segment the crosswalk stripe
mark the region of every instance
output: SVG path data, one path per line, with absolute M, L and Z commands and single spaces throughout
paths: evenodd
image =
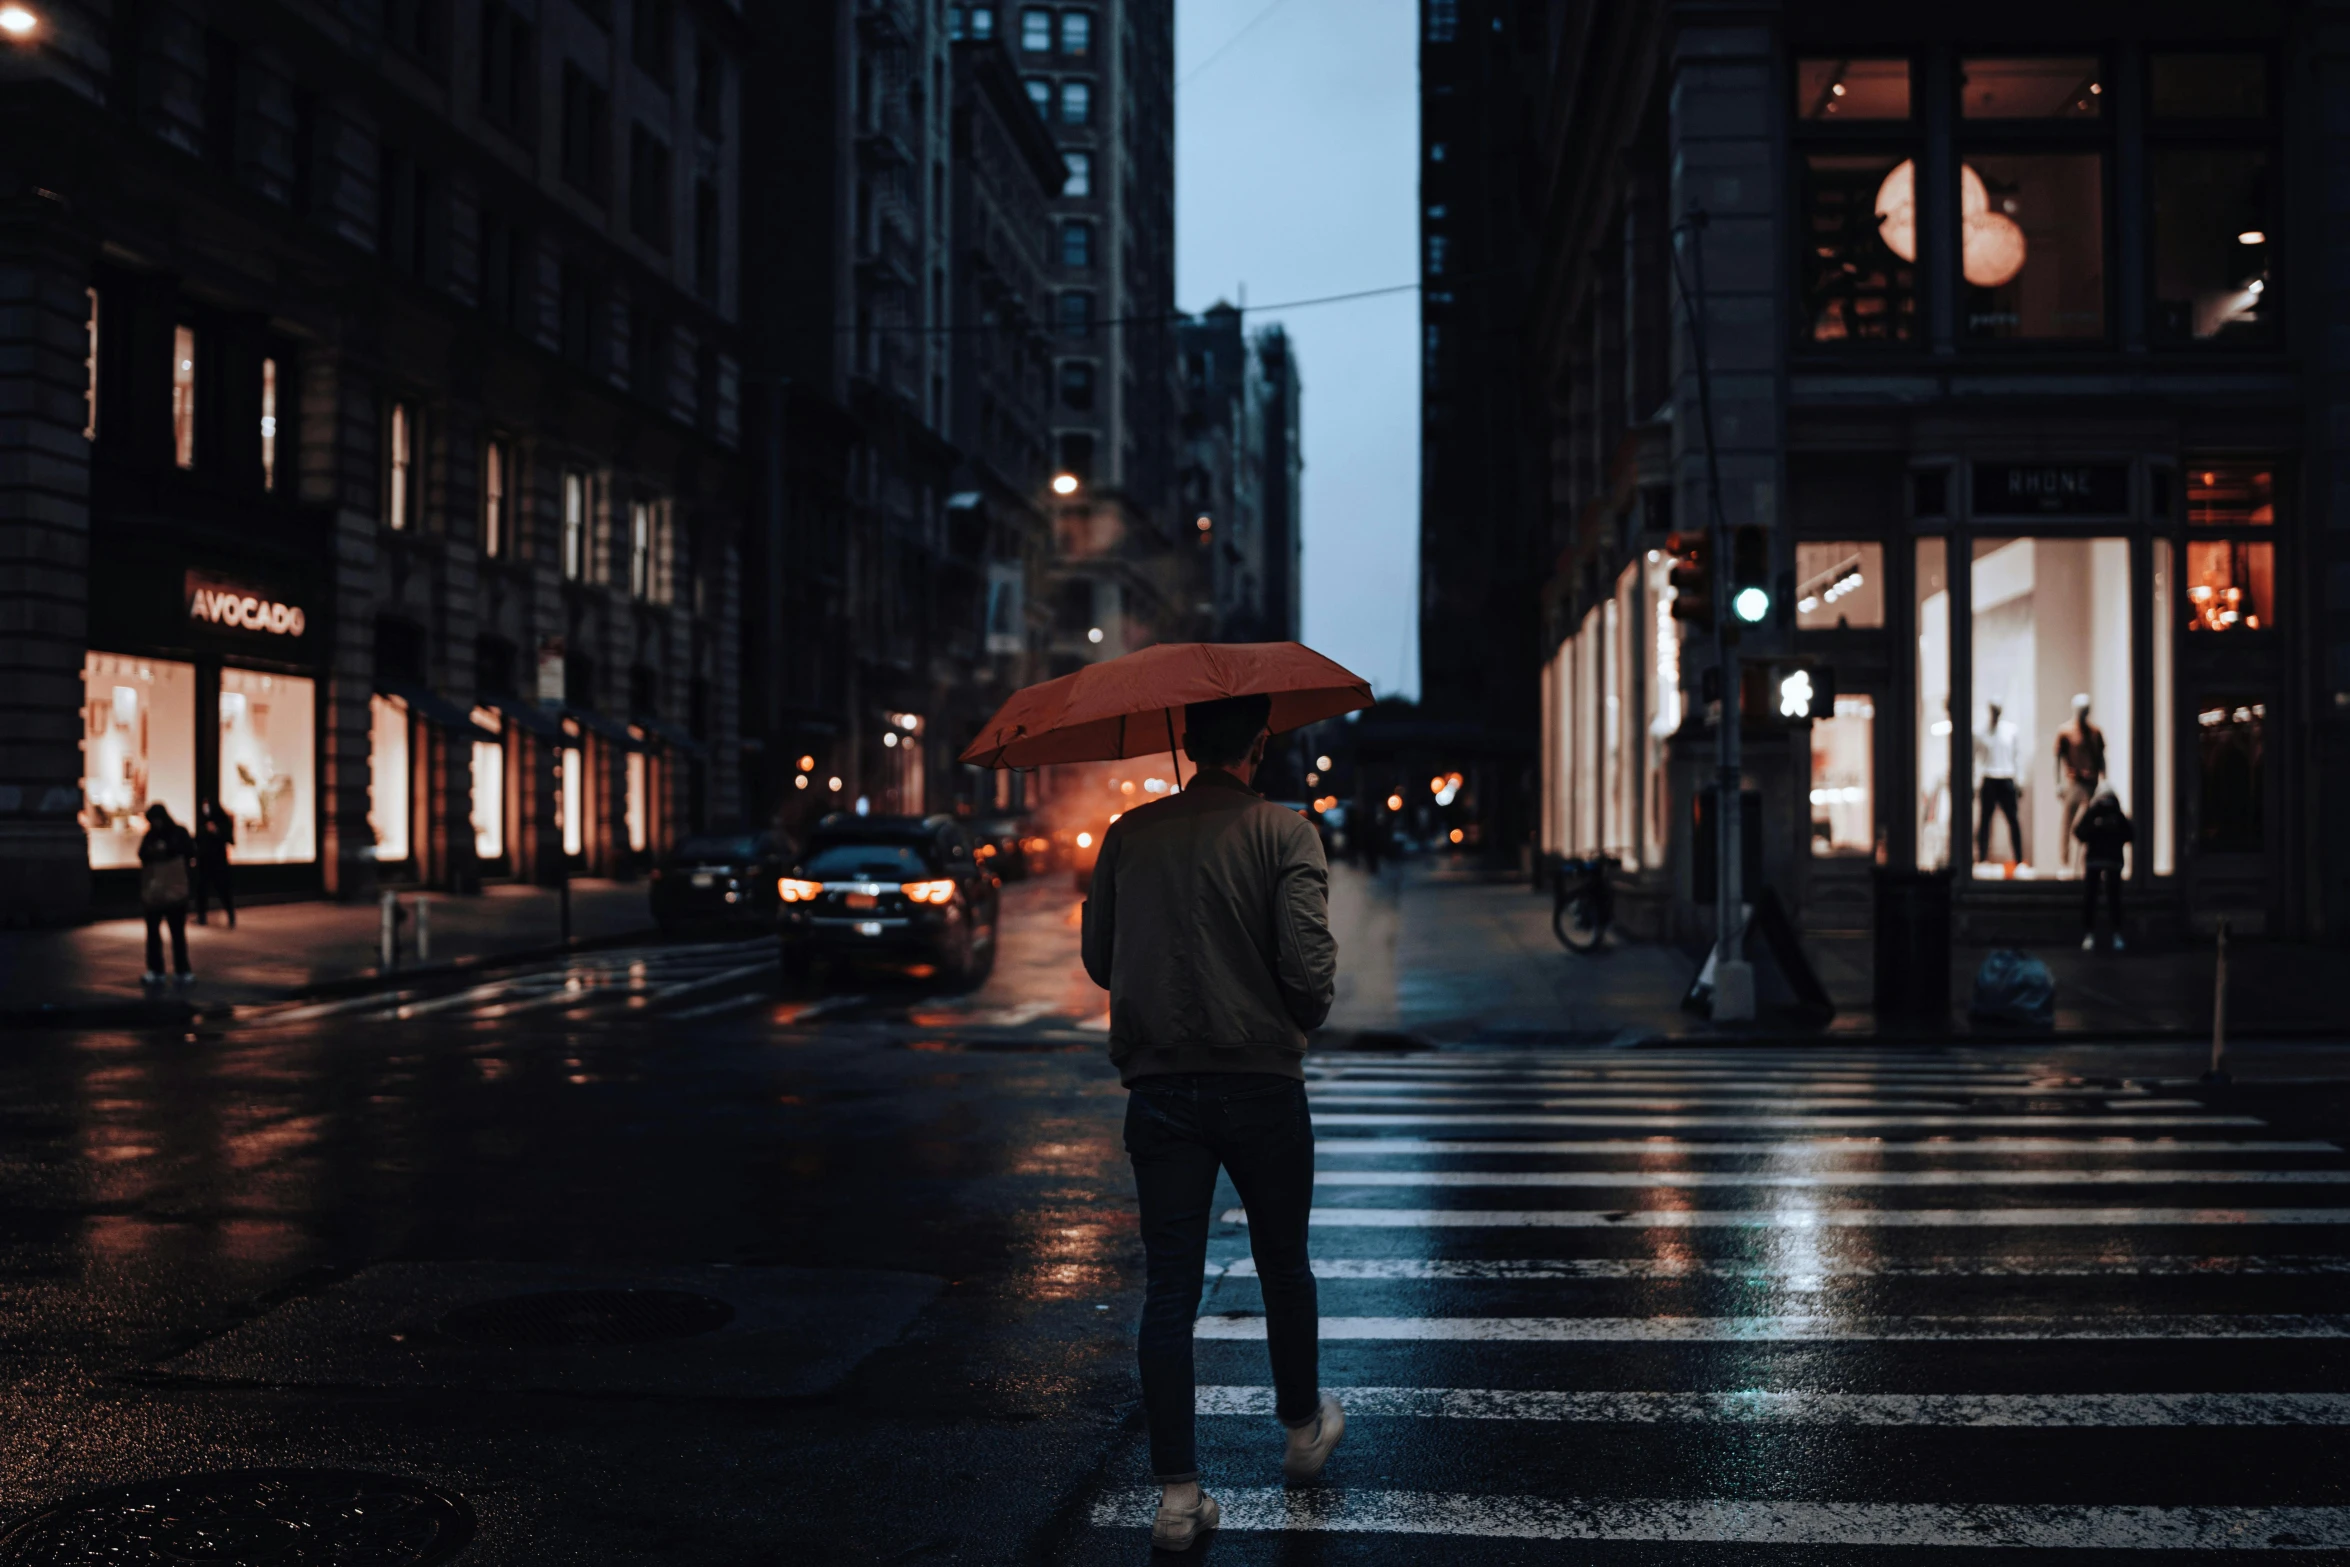
M 1331 1280 L 1501 1282 L 1712 1279 L 1742 1282 L 1829 1278 L 2051 1277 L 2133 1277 L 2350 1276 L 2350 1257 L 2327 1255 L 2082 1255 L 1999 1254 L 1986 1256 L 1913 1258 L 1819 1255 L 1789 1261 L 1672 1257 L 1512 1259 L 1438 1258 L 1313 1258 L 1314 1277 Z M 1254 1278 L 1258 1273 L 1252 1256 L 1209 1265 L 1210 1278 Z
M 1308 1101 L 1315 1107 L 1341 1106 L 1357 1110 L 1390 1108 L 1500 1106 L 1531 1110 L 1604 1111 L 1620 1115 L 1646 1113 L 1671 1114 L 1749 1110 L 1794 1114 L 1821 1114 L 1840 1111 L 1947 1113 L 1968 1102 L 1967 1096 L 1954 1094 L 1940 1098 L 1798 1097 L 1777 1096 L 1730 1099 L 1671 1098 L 1614 1100 L 1603 1096 L 1531 1097 L 1420 1096 L 1406 1101 L 1347 1095 L 1312 1095 Z M 2200 1109 L 2190 1101 L 2123 1100 L 2108 1098 L 2102 1101 L 2115 1116 L 2135 1117 L 2141 1110 Z
M 2342 1144 L 2315 1140 L 2259 1139 L 2183 1139 L 2170 1136 L 2118 1137 L 2022 1137 L 1955 1139 L 1890 1139 L 1876 1136 L 1818 1137 L 1784 1141 L 1701 1140 L 1660 1137 L 1637 1139 L 1425 1139 L 1406 1137 L 1348 1137 L 1316 1139 L 1317 1156 L 1347 1157 L 1413 1155 L 1733 1155 L 1813 1158 L 1822 1155 L 1929 1154 L 1939 1157 L 1955 1154 L 2069 1153 L 2074 1154 L 2290 1153 L 2341 1154 Z
M 1878 1105 L 1907 1102 L 1886 1097 L 1895 1094 L 1938 1103 L 1954 1099 L 2075 1099 L 2129 1103 L 2156 1102 L 2147 1089 L 2073 1085 L 2035 1086 L 1900 1083 L 1883 1085 L 1818 1081 L 1802 1085 L 1814 1093 L 1804 1101 L 1787 1101 L 1787 1091 L 1797 1084 L 1758 1083 L 1677 1085 L 1664 1081 L 1529 1084 L 1525 1093 L 1502 1093 L 1505 1084 L 1445 1084 L 1333 1082 L 1326 1080 L 1307 1084 L 1313 1102 L 1353 1101 L 1412 1104 L 1559 1103 L 1615 1103 L 1628 1100 L 1702 1101 L 1708 1104 L 1735 1104 L 1767 1099 L 1777 1102 L 1819 1102 L 1822 1093 L 1836 1100 Z M 2158 1101 L 2168 1107 L 2201 1106 L 2199 1101 L 2174 1099 Z
M 2035 1228 L 2245 1225 L 2350 1226 L 2350 1208 L 2164 1208 L 2142 1207 L 1961 1209 L 1767 1208 L 1751 1210 L 1522 1210 L 1317 1208 L 1310 1215 L 1314 1228 L 1579 1228 L 1612 1229 L 1788 1228 Z M 1244 1208 L 1225 1211 L 1224 1223 L 1247 1223 Z
M 1765 1171 L 1459 1171 L 1321 1170 L 1314 1176 L 1318 1185 L 1400 1188 L 1447 1187 L 1664 1188 L 1751 1187 L 1786 1189 L 2078 1185 L 2350 1183 L 2350 1169 L 2297 1170 L 2289 1169 L 2070 1168 L 2044 1169 Z
M 2350 1545 L 2350 1507 L 2099 1506 L 1832 1502 L 1702 1498 L 1596 1499 L 1345 1489 L 1304 1490 L 1264 1487 L 1211 1491 L 1221 1503 L 1223 1530 L 1392 1534 L 1549 1540 L 1828 1546 L 2216 1550 L 2263 1548 L 2329 1549 Z M 1159 1498 L 1156 1489 L 1138 1488 L 1104 1495 L 1089 1512 L 1098 1528 L 1149 1528 Z
M 1902 1317 L 1821 1313 L 1748 1316 L 1522 1317 L 1320 1317 L 1321 1341 L 1706 1343 L 1952 1341 L 2334 1339 L 2350 1337 L 2350 1316 L 2273 1314 L 2138 1316 L 2062 1316 Z M 1194 1337 L 1203 1340 L 1263 1340 L 1267 1319 L 1260 1314 L 1224 1313 L 1198 1317 Z
M 1379 1114 L 1355 1111 L 1313 1112 L 1316 1126 L 1402 1127 L 1419 1126 L 1540 1126 L 1610 1128 L 1618 1130 L 1732 1128 L 1785 1132 L 1825 1132 L 1896 1127 L 1950 1129 L 1999 1127 L 2013 1129 L 2095 1128 L 2110 1132 L 2127 1128 L 2263 1126 L 2261 1118 L 2245 1115 L 2102 1114 L 2098 1115 L 2030 1114 L 1798 1115 L 1615 1114 L 1519 1113 L 1409 1113 Z
M 1746 1390 L 1727 1392 L 1606 1392 L 1358 1386 L 1327 1389 L 1339 1397 L 1350 1420 L 1364 1416 L 1640 1424 L 1755 1424 L 2030 1428 L 2350 1425 L 2350 1393 L 1951 1394 L 1858 1394 L 1810 1391 Z M 1197 1388 L 1197 1413 L 1206 1416 L 1275 1416 L 1275 1391 L 1269 1386 L 1208 1385 Z

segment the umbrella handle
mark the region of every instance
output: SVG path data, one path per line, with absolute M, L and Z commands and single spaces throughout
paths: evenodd
M 1166 722 L 1170 747 L 1171 762 L 1178 792 L 1182 792 L 1183 786 L 1179 754 L 1172 722 L 1172 708 L 1163 710 Z

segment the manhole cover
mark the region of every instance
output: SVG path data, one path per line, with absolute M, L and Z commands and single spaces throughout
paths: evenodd
M 431 1487 L 388 1475 L 334 1470 L 251 1470 L 187 1476 L 88 1493 L 55 1504 L 0 1534 L 0 1562 L 13 1567 L 147 1567 L 397 1567 L 445 1561 L 471 1540 L 475 1520 L 463 1500 Z
M 733 1319 L 735 1309 L 726 1302 L 698 1293 L 655 1289 L 610 1289 L 553 1291 L 499 1298 L 462 1307 L 441 1318 L 440 1331 L 447 1337 L 475 1345 L 515 1348 L 589 1347 L 630 1345 L 691 1337 L 717 1330 Z

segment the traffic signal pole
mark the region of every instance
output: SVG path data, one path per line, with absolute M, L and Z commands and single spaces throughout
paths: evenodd
M 1731 604 L 1733 545 L 1722 502 L 1721 479 L 1710 405 L 1710 373 L 1702 306 L 1705 289 L 1702 239 L 1709 215 L 1700 207 L 1674 228 L 1674 240 L 1687 237 L 1695 288 L 1682 276 L 1678 243 L 1673 248 L 1674 266 L 1696 366 L 1699 420 L 1706 466 L 1707 529 L 1711 542 L 1712 627 L 1721 705 L 1717 725 L 1717 921 L 1711 1015 L 1715 1021 L 1742 1022 L 1755 1018 L 1753 970 L 1739 955 L 1744 926 L 1741 718 L 1742 683 L 1733 661 L 1737 635 Z

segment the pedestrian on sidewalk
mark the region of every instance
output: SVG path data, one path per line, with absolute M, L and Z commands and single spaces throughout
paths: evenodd
M 160 801 L 146 811 L 149 826 L 139 846 L 141 904 L 144 916 L 146 966 L 142 982 L 149 990 L 165 984 L 161 927 L 169 927 L 173 962 L 172 979 L 183 988 L 193 983 L 186 938 L 186 924 L 191 888 L 191 864 L 196 851 L 192 838 Z
M 231 930 L 237 925 L 229 851 L 235 841 L 234 819 L 215 801 L 199 806 L 195 847 L 194 914 L 197 924 L 208 924 L 207 898 L 216 896 Z
M 1302 1071 L 1307 1032 L 1327 1017 L 1335 990 L 1336 949 L 1328 927 L 1327 867 L 1317 835 L 1301 815 L 1261 799 L 1252 787 L 1269 735 L 1270 699 L 1254 695 L 1189 705 L 1183 746 L 1200 769 L 1180 793 L 1128 811 L 1105 834 L 1085 908 L 1082 950 L 1087 974 L 1110 993 L 1110 1054 L 1130 1092 L 1123 1137 L 1133 1166 L 1146 1259 L 1146 1297 L 1137 1341 L 1154 1476 L 1164 1489 L 1152 1530 L 1153 1545 L 1183 1550 L 1218 1523 L 1218 1504 L 1200 1489 L 1195 1444 L 1193 1342 L 1219 1165 L 1229 1173 L 1243 1204 L 1264 1305 L 1277 1415 L 1287 1432 L 1283 1469 L 1290 1482 L 1316 1477 L 1345 1429 L 1340 1404 L 1318 1388 L 1318 1306 L 1307 1246 L 1315 1148 Z
M 2122 876 L 2125 851 L 2133 841 L 2135 831 L 2110 784 L 2103 784 L 2075 826 L 2074 835 L 2084 847 L 2084 882 L 2085 886 L 2083 951 L 2094 950 L 2096 939 L 2096 914 L 2100 879 L 2104 881 L 2109 909 L 2113 951 L 2123 950 L 2126 944 L 2122 931 Z

